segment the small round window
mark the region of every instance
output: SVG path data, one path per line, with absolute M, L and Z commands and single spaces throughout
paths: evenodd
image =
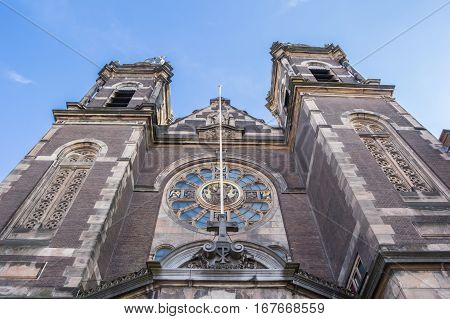
M 189 229 L 205 230 L 209 221 L 217 220 L 217 215 L 220 211 L 220 172 L 219 163 L 215 162 L 191 167 L 180 172 L 172 181 L 167 192 L 167 203 L 169 207 L 171 217 L 175 219 Z M 248 229 L 269 219 L 272 206 L 273 188 L 268 179 L 253 169 L 233 163 L 225 163 L 223 167 L 223 177 L 224 209 L 227 215 L 227 220 L 236 222 L 240 231 Z

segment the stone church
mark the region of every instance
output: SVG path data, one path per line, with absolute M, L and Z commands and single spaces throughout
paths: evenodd
M 79 102 L 67 102 L 66 109 L 53 110 L 54 124 L 0 185 L 0 297 L 67 298 L 450 298 L 450 155 L 447 148 L 395 101 L 393 85 L 384 85 L 377 79 L 366 79 L 351 66 L 341 48 L 332 44 L 321 47 L 275 42 L 270 49 L 273 64 L 267 106 L 279 125 L 274 126 L 254 117 L 225 98 L 212 98 L 207 105 L 182 118 L 173 119 L 170 96 L 172 66 L 161 57 L 130 64 L 111 62 L 102 68 L 94 85 Z M 224 214 L 220 214 L 220 189 L 223 193 Z M 219 153 L 219 138 L 222 131 L 223 151 Z

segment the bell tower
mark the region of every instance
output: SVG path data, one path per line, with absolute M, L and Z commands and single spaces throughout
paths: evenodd
M 306 181 L 305 188 L 318 224 L 333 275 L 337 283 L 365 297 L 402 298 L 433 298 L 446 296 L 445 288 L 437 282 L 449 280 L 447 275 L 449 251 L 448 246 L 434 245 L 447 240 L 448 232 L 442 230 L 448 223 L 450 178 L 441 167 L 449 167 L 449 155 L 443 153 L 440 142 L 409 114 L 394 98 L 394 86 L 381 84 L 379 79 L 366 79 L 350 65 L 343 50 L 338 46 L 329 44 L 322 47 L 276 42 L 271 47 L 273 65 L 271 86 L 267 99 L 267 107 L 285 130 L 288 147 L 295 153 L 301 178 Z M 409 278 L 415 278 L 423 282 L 432 277 L 437 281 L 426 290 L 412 284 Z
M 54 124 L 11 173 L 1 185 L 0 192 L 0 283 L 4 296 L 38 297 L 74 297 L 80 287 L 94 286 L 103 281 L 107 267 L 106 262 L 112 255 L 113 240 L 124 218 L 145 153 L 151 143 L 155 126 L 165 126 L 172 122 L 172 111 L 170 101 L 171 66 L 162 56 L 131 64 L 122 64 L 117 61 L 111 62 L 102 68 L 94 85 L 79 102 L 66 102 L 66 109 L 53 110 Z
M 172 110 L 170 100 L 170 86 L 171 78 L 173 74 L 171 65 L 162 57 L 156 57 L 132 64 L 122 64 L 117 61 L 111 62 L 103 67 L 96 82 L 82 99 L 79 103 L 73 103 L 69 106 L 82 109 L 95 109 L 106 108 L 104 110 L 139 109 L 145 106 L 154 108 L 157 116 L 157 125 L 168 125 L 173 119 Z

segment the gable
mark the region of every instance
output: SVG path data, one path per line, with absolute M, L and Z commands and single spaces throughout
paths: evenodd
M 224 131 L 224 139 L 249 141 L 256 140 L 284 141 L 284 133 L 283 129 L 270 126 L 262 120 L 252 117 L 244 111 L 236 108 L 230 105 L 230 101 L 226 99 L 222 99 L 222 111 L 224 115 L 223 125 Z M 191 114 L 183 118 L 177 120 L 173 123 L 167 126 L 157 128 L 157 137 L 163 139 L 167 138 L 172 139 L 190 139 L 199 140 L 215 139 L 218 133 L 215 131 L 218 126 L 218 98 L 210 100 L 210 106 L 195 111 Z M 203 133 L 210 131 L 211 134 Z

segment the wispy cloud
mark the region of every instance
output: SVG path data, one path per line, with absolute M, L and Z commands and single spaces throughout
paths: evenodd
M 284 0 L 284 5 L 287 7 L 292 8 L 296 7 L 300 4 L 305 2 L 309 0 Z
M 15 71 L 7 71 L 6 74 L 7 77 L 11 80 L 18 83 L 23 84 L 29 84 L 33 83 L 33 81 L 29 79 Z
M 298 9 L 299 6 L 309 1 L 310 0 L 280 0 L 279 10 L 275 13 L 278 15 L 283 15 L 294 10 Z

